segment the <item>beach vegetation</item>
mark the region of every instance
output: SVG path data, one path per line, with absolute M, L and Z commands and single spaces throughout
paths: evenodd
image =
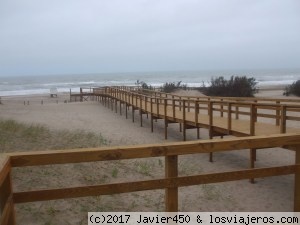
M 135 162 L 135 164 L 137 167 L 137 169 L 136 169 L 138 173 L 148 176 L 151 176 L 151 172 L 153 168 L 153 165 L 150 163 L 146 161 L 144 162 Z
M 143 81 L 137 80 L 135 84 L 139 87 L 141 87 L 143 89 L 150 90 L 154 90 L 154 87 L 150 85 Z
M 22 123 L 12 120 L 0 120 L 0 144 L 1 148 L 0 153 L 6 152 L 21 151 L 48 150 L 68 149 L 75 148 L 80 148 L 97 147 L 101 146 L 106 145 L 106 141 L 101 134 L 97 134 L 80 130 L 71 131 L 67 130 L 52 130 L 45 126 L 36 124 L 28 124 Z
M 117 178 L 118 174 L 118 172 L 119 172 L 117 168 L 114 168 L 112 171 L 112 176 L 113 178 Z
M 298 80 L 294 82 L 290 85 L 286 86 L 284 91 L 283 95 L 287 96 L 292 95 L 299 96 L 300 98 L 300 80 Z
M 170 93 L 180 89 L 185 90 L 187 90 L 187 86 L 186 84 L 182 84 L 182 81 L 178 81 L 180 82 L 167 82 L 162 85 L 161 90 L 163 92 Z
M 210 86 L 207 86 L 207 87 L 203 85 L 200 89 L 203 94 L 210 96 L 236 97 L 252 97 L 258 92 L 257 85 L 255 78 L 249 78 L 245 76 L 231 76 L 231 78 L 227 80 L 222 76 L 219 77 L 211 79 Z

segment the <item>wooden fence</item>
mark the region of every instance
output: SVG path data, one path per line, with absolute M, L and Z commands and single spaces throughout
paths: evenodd
M 268 136 L 234 138 L 199 141 L 180 142 L 164 144 L 144 145 L 129 147 L 110 147 L 91 149 L 63 150 L 55 151 L 30 152 L 5 154 L 0 165 L 0 199 L 1 225 L 15 225 L 15 217 L 14 204 L 41 201 L 81 197 L 114 194 L 159 189 L 165 189 L 165 211 L 178 211 L 178 187 L 214 183 L 282 175 L 295 174 L 294 205 L 294 211 L 300 212 L 300 134 L 277 134 Z M 150 157 L 165 157 L 165 178 L 121 183 L 106 184 L 100 185 L 54 189 L 14 192 L 12 188 L 12 183 L 11 172 L 13 167 L 20 167 L 59 164 L 87 162 L 117 160 L 143 158 L 148 158 Z M 178 176 L 178 156 L 182 155 L 248 149 L 272 148 L 273 147 L 281 147 L 295 150 L 296 154 L 295 164 L 277 167 L 259 168 L 206 174 L 202 174 L 190 176 Z
M 113 109 L 118 110 L 117 103 L 119 102 L 119 108 L 120 114 L 122 109 L 120 105 L 125 104 L 125 113 L 127 119 L 127 110 L 130 105 L 132 108 L 132 119 L 134 122 L 134 114 L 135 110 L 139 110 L 142 125 L 142 114 L 151 114 L 151 131 L 153 131 L 153 119 L 165 119 L 166 124 L 165 129 L 165 138 L 167 138 L 167 124 L 176 122 L 183 125 L 183 140 L 187 140 L 185 130 L 189 128 L 199 128 L 201 127 L 209 129 L 210 137 L 213 137 L 215 133 L 220 136 L 229 134 L 237 136 L 243 136 L 267 134 L 278 133 L 287 133 L 287 128 L 292 132 L 298 132 L 300 129 L 288 128 L 287 125 L 287 121 L 292 121 L 299 122 L 300 118 L 298 114 L 300 111 L 300 104 L 259 103 L 257 99 L 256 102 L 227 100 L 222 98 L 218 100 L 198 100 L 177 98 L 170 98 L 154 97 L 128 90 L 121 88 L 108 87 L 100 89 L 95 88 L 93 92 L 103 104 Z M 270 124 L 259 121 L 264 118 L 274 119 L 274 126 L 267 126 Z

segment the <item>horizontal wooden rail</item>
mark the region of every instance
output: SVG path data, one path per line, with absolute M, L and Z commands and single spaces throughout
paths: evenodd
M 269 135 L 235 138 L 228 138 L 221 141 L 217 139 L 196 141 L 179 142 L 162 144 L 144 145 L 140 145 L 128 147 L 106 147 L 90 149 L 59 150 L 53 151 L 28 152 L 20 153 L 9 153 L 12 167 L 34 166 L 41 165 L 58 164 L 71 163 L 88 162 L 112 160 L 128 159 L 165 156 L 180 155 L 215 152 L 236 150 L 254 148 L 268 148 L 282 146 L 291 146 L 300 144 L 300 134 L 277 134 L 275 135 Z
M 0 164 L 0 185 L 1 187 L 4 181 L 8 175 L 10 171 L 11 166 L 10 161 L 10 160 L 9 156 L 7 156 L 3 154 L 1 154 L 5 157 L 0 158 L 1 159 Z
M 8 225 L 15 224 L 14 207 L 14 205 L 12 196 L 13 194 L 11 180 L 11 175 L 10 177 L 11 169 L 10 158 L 6 156 L 2 157 L 5 154 L 2 154 L 0 160 L 0 224 L 3 225 L 10 224 Z
M 22 192 L 15 193 L 13 195 L 15 203 L 23 203 L 30 202 L 51 200 L 71 198 L 84 197 L 102 195 L 107 195 L 131 192 L 179 187 L 224 182 L 254 178 L 260 178 L 264 177 L 286 175 L 294 173 L 299 165 L 290 165 L 288 166 L 250 169 L 246 170 L 224 172 L 218 173 L 205 174 L 172 178 L 141 181 L 121 183 L 79 187 L 45 190 Z
M 210 96 L 185 96 L 177 95 L 169 93 L 159 92 L 151 90 L 143 89 L 143 90 L 139 92 L 145 92 L 149 94 L 160 93 L 160 96 L 166 95 L 170 97 L 168 98 L 181 98 L 188 99 L 186 98 L 195 99 L 204 99 L 221 100 L 242 101 L 255 102 L 253 101 L 272 102 L 285 102 L 300 103 L 300 100 L 298 99 L 292 99 L 280 98 L 276 98 L 256 97 L 230 97 Z

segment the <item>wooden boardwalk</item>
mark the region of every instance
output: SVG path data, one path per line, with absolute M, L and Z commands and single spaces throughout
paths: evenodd
M 162 119 L 165 121 L 165 138 L 167 139 L 168 123 L 179 123 L 183 134 L 183 140 L 186 141 L 186 129 L 196 128 L 199 136 L 198 128 L 204 128 L 208 129 L 210 138 L 227 135 L 242 136 L 267 135 L 283 133 L 300 133 L 300 104 L 296 100 L 290 104 L 278 104 L 278 100 L 264 99 L 266 101 L 276 101 L 276 103 L 258 103 L 261 99 L 251 98 L 251 101 L 242 101 L 237 98 L 224 98 L 217 100 L 196 99 L 176 98 L 172 95 L 168 94 L 167 98 L 155 93 L 156 96 L 144 94 L 131 90 L 123 90 L 122 88 L 110 87 L 99 89 L 94 89 L 93 92 L 103 104 L 121 113 L 123 108 L 127 118 L 127 111 L 131 108 L 133 122 L 135 111 L 139 111 L 141 127 L 143 123 L 143 114 L 151 115 L 151 130 L 153 133 L 153 120 Z M 287 121 L 293 121 L 292 127 L 288 125 Z M 274 123 L 266 122 L 266 119 L 273 120 Z
M 182 131 L 183 141 L 187 141 L 186 132 L 187 129 L 196 129 L 198 140 L 200 137 L 200 128 L 208 129 L 210 139 L 219 136 L 231 135 L 239 137 L 268 135 L 288 133 L 300 133 L 299 123 L 300 119 L 300 100 L 287 99 L 233 98 L 203 97 L 185 97 L 145 90 L 127 87 L 107 87 L 103 88 L 90 88 L 88 92 L 84 92 L 82 88 L 79 95 L 82 102 L 88 96 L 93 96 L 94 100 L 98 100 L 104 105 L 122 114 L 122 108 L 128 119 L 128 110 L 131 109 L 132 121 L 135 122 L 135 112 L 138 111 L 140 119 L 140 125 L 143 126 L 143 114 L 150 115 L 151 125 L 151 132 L 154 132 L 154 120 L 160 119 L 164 120 L 164 135 L 166 140 L 168 137 L 168 124 L 173 123 L 178 123 L 180 133 Z M 250 168 L 254 168 L 256 159 L 256 149 L 250 149 Z M 209 153 L 209 161 L 213 163 L 213 153 Z M 288 121 L 292 121 L 294 126 L 288 126 Z M 264 122 L 271 119 L 273 123 Z M 283 101 L 289 104 L 282 104 Z M 297 122 L 299 127 L 295 126 Z

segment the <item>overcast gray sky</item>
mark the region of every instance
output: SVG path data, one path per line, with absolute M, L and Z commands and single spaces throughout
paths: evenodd
M 202 70 L 281 68 L 300 68 L 300 0 L 294 0 L 48 0 L 0 0 L 0 76 L 13 75 L 24 75 L 82 73 L 121 72 L 151 71 Z

